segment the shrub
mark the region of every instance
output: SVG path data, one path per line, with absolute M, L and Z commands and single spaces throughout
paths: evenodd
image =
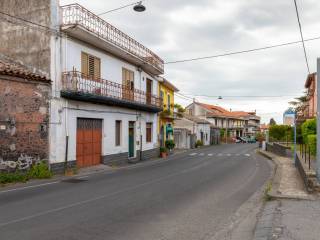
M 42 162 L 39 163 L 32 166 L 28 173 L 28 175 L 30 178 L 41 179 L 48 178 L 52 177 L 52 174 L 49 169 L 46 163 L 42 161 Z
M 269 129 L 269 133 L 270 139 L 278 141 L 292 141 L 293 139 L 294 134 L 293 133 L 293 129 L 291 126 L 287 125 L 271 125 Z
M 311 135 L 316 134 L 316 119 L 310 119 L 308 120 L 307 120 L 302 124 L 301 129 L 302 136 L 304 143 L 308 143 L 308 135 Z
M 196 148 L 202 146 L 203 146 L 203 142 L 201 140 L 197 140 L 195 146 Z
M 174 149 L 175 145 L 174 141 L 172 140 L 166 140 L 165 144 L 166 148 L 170 150 Z
M 310 147 L 310 151 L 311 155 L 315 156 L 316 154 L 317 148 L 316 150 L 317 146 L 316 147 L 317 143 L 317 139 L 316 134 L 311 134 L 313 135 L 308 135 L 307 140 L 308 146 Z
M 258 132 L 256 135 L 256 140 L 259 142 L 265 141 L 265 134 L 263 133 Z
M 28 180 L 28 176 L 25 174 L 18 172 L 14 172 L 16 173 L 0 173 L 0 184 L 3 184 L 17 182 L 26 182 Z
M 167 152 L 167 148 L 163 147 L 160 147 L 160 153 Z

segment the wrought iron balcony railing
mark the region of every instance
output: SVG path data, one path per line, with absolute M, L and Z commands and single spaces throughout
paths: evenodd
M 158 112 L 162 110 L 162 99 L 159 97 L 145 92 L 137 89 L 131 89 L 131 87 L 106 80 L 102 79 L 94 79 L 83 74 L 83 73 L 76 71 L 70 71 L 62 73 L 62 91 L 64 95 L 72 98 L 72 96 L 77 98 L 82 97 L 81 99 L 90 101 L 94 102 L 97 101 L 107 103 L 113 103 L 110 105 L 117 105 L 127 107 L 129 108 L 132 107 L 136 109 L 147 110 L 154 112 Z
M 62 17 L 62 26 L 75 25 L 79 25 L 84 28 L 88 31 L 93 33 L 97 35 L 101 38 L 115 45 L 121 49 L 135 56 L 145 62 L 151 65 L 162 73 L 163 73 L 164 69 L 164 61 L 154 53 L 150 50 L 129 36 L 107 22 L 90 11 L 78 4 L 69 4 L 61 7 Z

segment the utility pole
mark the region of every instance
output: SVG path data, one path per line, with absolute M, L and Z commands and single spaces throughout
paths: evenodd
M 228 122 L 227 118 L 225 118 L 226 122 L 226 132 L 225 134 L 226 138 L 226 145 L 228 142 Z
M 294 161 L 296 168 L 297 166 L 297 161 L 296 154 L 297 156 L 296 149 L 297 151 L 296 140 L 297 135 L 296 130 L 296 112 L 294 115 Z
M 317 112 L 316 116 L 317 122 L 317 146 L 316 167 L 316 172 L 318 181 L 320 182 L 320 103 L 319 99 L 320 95 L 320 87 L 318 81 L 320 78 L 320 58 L 318 58 L 317 61 L 317 75 L 316 82 L 317 100 L 316 98 L 317 104 Z

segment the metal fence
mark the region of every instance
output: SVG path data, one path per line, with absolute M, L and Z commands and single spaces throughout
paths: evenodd
M 76 71 L 70 71 L 62 73 L 62 90 L 70 92 L 90 94 L 94 95 L 114 98 L 116 99 L 148 105 L 160 108 L 162 107 L 162 98 L 145 92 L 137 89 L 133 89 L 129 86 L 124 85 L 107 80 L 103 79 L 94 79 L 91 77 L 87 76 L 80 72 Z
M 110 24 L 101 18 L 85 8 L 78 4 L 69 4 L 61 7 L 62 17 L 62 26 L 75 25 L 79 25 L 89 31 L 97 35 L 103 39 L 134 55 L 144 61 L 151 65 L 163 73 L 164 71 L 164 61 L 158 56 L 149 49 L 144 46 L 126 34 Z
M 312 165 L 313 158 L 312 157 L 310 147 L 308 144 L 305 144 L 303 143 L 299 145 L 300 155 L 302 159 L 302 161 L 303 159 L 306 165 L 308 162 L 308 166 L 309 170 L 311 169 Z

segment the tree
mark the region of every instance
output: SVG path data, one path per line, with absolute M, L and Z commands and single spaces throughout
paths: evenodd
M 177 113 L 178 117 L 183 117 L 183 113 L 185 112 L 185 108 L 184 108 L 179 104 L 175 103 L 177 104 L 174 104 L 174 108 Z
M 305 104 L 308 100 L 307 94 L 305 91 L 304 94 L 305 95 L 295 98 L 295 101 L 290 101 L 289 103 L 293 108 L 296 113 L 302 112 L 304 109 L 305 108 Z
M 291 126 L 287 125 L 271 125 L 269 129 L 269 135 L 272 140 L 281 141 L 289 141 L 293 140 L 293 129 Z
M 274 118 L 271 118 L 269 124 L 271 126 L 276 125 L 276 120 L 275 122 Z

